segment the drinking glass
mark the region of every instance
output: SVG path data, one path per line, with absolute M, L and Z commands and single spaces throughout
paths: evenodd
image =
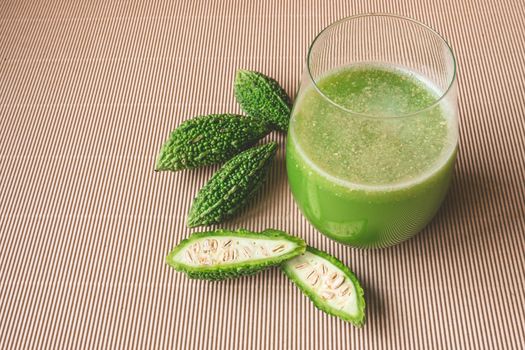
M 391 246 L 409 238 L 424 228 L 433 217 L 445 198 L 452 176 L 457 150 L 457 96 L 455 59 L 452 50 L 442 36 L 429 27 L 415 20 L 395 15 L 379 14 L 365 14 L 350 17 L 337 21 L 320 32 L 310 46 L 305 70 L 291 116 L 286 155 L 289 183 L 295 200 L 303 214 L 317 230 L 336 241 L 358 247 L 370 248 Z

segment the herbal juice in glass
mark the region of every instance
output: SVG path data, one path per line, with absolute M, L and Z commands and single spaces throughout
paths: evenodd
M 329 42 L 346 31 L 339 28 L 352 22 L 352 35 L 356 35 L 356 21 L 365 21 L 367 27 L 379 23 L 383 29 L 392 21 L 397 29 L 391 31 L 390 35 L 400 35 L 399 26 L 404 23 L 435 35 L 433 31 L 413 21 L 398 17 L 376 15 L 350 18 L 332 25 L 320 34 L 310 49 L 307 74 L 296 99 L 290 124 L 287 147 L 287 171 L 293 195 L 302 212 L 319 231 L 340 242 L 360 247 L 384 247 L 403 241 L 418 232 L 431 220 L 445 197 L 452 176 L 457 146 L 457 114 L 455 104 L 454 66 L 450 72 L 443 69 L 447 64 L 438 65 L 436 77 L 421 68 L 415 59 L 407 60 L 409 64 L 393 56 L 399 55 L 399 47 L 390 58 L 388 49 L 382 50 L 382 60 L 345 59 L 344 48 L 333 49 Z M 343 57 L 342 64 L 336 59 L 327 61 L 327 48 Z M 439 56 L 451 52 L 438 48 L 428 61 L 439 62 Z M 448 46 L 439 36 L 435 44 Z M 424 39 L 423 47 L 427 47 L 428 38 Z M 409 28 L 410 35 L 414 35 L 414 28 Z M 419 48 L 418 56 L 425 52 Z M 340 47 L 344 40 L 337 40 Z M 382 34 L 389 35 L 387 30 Z

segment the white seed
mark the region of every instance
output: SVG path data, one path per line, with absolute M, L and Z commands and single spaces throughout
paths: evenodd
M 328 270 L 324 264 L 321 264 L 320 267 L 320 271 L 322 275 L 325 275 L 328 271 Z
M 331 279 L 329 280 L 333 282 L 338 276 L 338 274 L 336 272 L 332 272 L 334 273 L 330 274 L 329 278 Z
M 321 297 L 326 300 L 330 300 L 334 298 L 335 296 L 336 295 L 332 292 L 328 291 L 322 291 L 320 294 Z
M 321 281 L 318 275 L 317 275 L 315 279 L 312 284 L 313 287 L 316 287 L 320 282 Z
M 223 247 L 228 247 L 232 244 L 232 240 L 230 239 L 231 240 L 227 240 L 223 245 Z
M 199 259 L 199 263 L 203 265 L 210 265 L 211 263 L 211 261 L 207 258 L 209 257 L 204 256 L 200 256 Z
M 345 280 L 344 277 L 340 276 L 333 281 L 331 288 L 332 287 L 333 289 L 337 289 L 342 286 Z
M 299 270 L 302 269 L 303 269 L 308 266 L 308 263 L 301 263 L 295 266 L 295 268 Z
M 237 260 L 238 256 L 238 252 L 237 249 L 232 249 L 231 256 L 233 260 Z
M 262 255 L 267 256 L 269 256 L 269 253 L 266 247 L 262 246 L 259 246 L 259 250 L 260 250 Z
M 347 286 L 345 289 L 344 288 L 340 294 L 340 296 L 345 296 L 343 295 L 349 294 L 351 293 L 351 289 L 350 286 Z
M 189 262 L 193 262 L 193 258 L 189 250 L 186 250 L 185 255 L 186 253 L 186 258 Z
M 272 251 L 273 252 L 279 252 L 284 250 L 285 249 L 285 245 L 284 244 L 280 244 L 282 245 L 279 245 L 273 248 Z
M 243 247 L 243 249 L 241 251 L 245 257 L 250 258 L 251 258 L 252 254 L 252 253 L 251 249 L 247 247 Z
M 224 250 L 223 255 L 222 261 L 226 262 L 230 260 L 230 250 Z
M 210 242 L 211 251 L 214 252 L 216 252 L 218 247 L 218 243 L 217 240 L 213 239 L 211 239 Z
M 209 252 L 210 250 L 210 243 L 209 239 L 205 239 L 203 243 L 203 251 L 205 252 Z
M 195 254 L 198 254 L 200 251 L 200 243 L 198 242 L 192 245 L 192 249 Z
M 319 275 L 314 271 L 316 270 L 312 270 L 312 272 L 307 276 L 307 280 L 314 286 L 319 282 Z

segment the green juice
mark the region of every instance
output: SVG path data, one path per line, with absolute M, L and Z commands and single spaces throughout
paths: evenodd
M 355 65 L 331 72 L 303 90 L 297 99 L 292 115 L 287 144 L 287 168 L 290 186 L 296 202 L 306 217 L 319 231 L 340 242 L 360 247 L 383 247 L 398 243 L 417 233 L 431 220 L 445 197 L 451 179 L 456 154 L 457 136 L 454 108 L 443 101 L 437 102 L 440 92 L 427 81 L 415 73 L 395 67 L 374 65 Z

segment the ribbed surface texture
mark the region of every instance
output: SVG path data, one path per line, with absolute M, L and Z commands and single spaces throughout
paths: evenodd
M 520 0 L 457 0 L 215 1 L 1 0 L 0 5 L 0 349 L 89 348 L 270 349 L 520 349 L 525 341 L 525 209 L 525 4 Z M 350 266 L 362 281 L 368 303 L 367 323 L 362 330 L 320 312 L 275 268 L 255 276 L 222 282 L 193 281 L 167 267 L 164 259 L 169 250 L 192 231 L 185 227 L 185 216 L 196 193 L 217 167 L 174 173 L 154 173 L 155 157 L 170 131 L 182 121 L 200 114 L 241 112 L 233 97 L 233 78 L 237 68 L 258 70 L 277 79 L 293 97 L 297 89 L 309 44 L 322 28 L 341 17 L 366 12 L 387 12 L 409 16 L 427 23 L 448 38 L 458 58 L 460 145 L 455 181 L 443 207 L 431 224 L 416 237 L 403 244 L 384 250 L 360 250 L 338 244 L 317 233 L 303 218 L 290 195 L 285 172 L 283 135 L 272 133 L 267 139 L 276 140 L 280 146 L 266 185 L 242 215 L 222 227 L 261 230 L 270 227 L 285 230 L 334 255 Z

